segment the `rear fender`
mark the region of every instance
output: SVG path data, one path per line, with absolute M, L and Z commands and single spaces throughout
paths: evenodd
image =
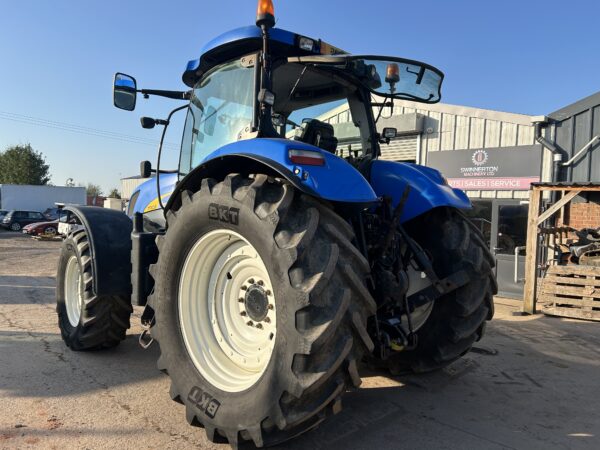
M 67 206 L 63 209 L 69 211 L 77 217 L 83 226 L 88 237 L 92 262 L 93 288 L 94 294 L 98 296 L 106 296 L 117 295 L 130 297 L 131 293 L 131 241 L 132 223 L 131 219 L 121 212 L 105 208 L 81 206 Z
M 388 196 L 392 198 L 392 202 L 394 207 L 399 203 L 406 185 L 410 185 L 411 191 L 402 211 L 401 222 L 405 222 L 437 207 L 447 206 L 462 209 L 471 209 L 470 201 L 464 192 L 450 187 L 438 170 L 416 164 L 377 160 L 372 163 L 370 171 L 370 180 L 373 188 L 378 196 Z
M 208 177 L 222 179 L 229 173 L 263 173 L 284 178 L 299 190 L 309 195 L 338 204 L 342 207 L 364 208 L 378 201 L 377 196 L 364 176 L 345 160 L 319 148 L 297 141 L 282 139 L 273 139 L 260 138 L 235 142 L 220 148 L 206 157 L 201 164 L 180 181 L 166 206 L 167 211 L 172 208 L 178 209 L 179 193 L 186 189 L 194 191 L 200 188 L 201 180 Z M 324 158 L 324 165 L 318 166 L 293 164 L 290 160 L 288 154 L 291 149 L 319 152 Z

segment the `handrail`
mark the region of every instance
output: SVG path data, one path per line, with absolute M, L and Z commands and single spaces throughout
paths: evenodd
M 596 135 L 578 152 L 570 159 L 567 161 L 561 164 L 563 167 L 571 165 L 575 160 L 579 158 L 579 156 L 585 152 L 588 148 L 592 146 L 592 145 L 596 140 L 600 139 L 600 135 Z

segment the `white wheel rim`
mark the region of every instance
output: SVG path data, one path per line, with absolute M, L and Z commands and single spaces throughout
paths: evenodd
M 274 291 L 265 265 L 257 251 L 248 241 L 239 234 L 229 230 L 222 229 L 209 232 L 200 238 L 187 255 L 180 278 L 178 300 L 179 320 L 186 348 L 196 368 L 207 381 L 217 388 L 227 392 L 239 392 L 249 388 L 256 383 L 265 371 L 272 356 L 276 336 L 276 315 Z
M 72 256 L 68 261 L 65 273 L 65 291 L 64 296 L 68 319 L 71 325 L 75 328 L 79 323 L 81 314 L 81 310 L 83 302 L 81 276 L 81 272 L 78 260 L 76 256 Z

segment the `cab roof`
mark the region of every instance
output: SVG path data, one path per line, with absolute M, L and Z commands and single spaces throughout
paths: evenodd
M 192 88 L 203 74 L 217 65 L 262 49 L 262 38 L 261 29 L 256 26 L 248 26 L 235 29 L 222 34 L 208 42 L 202 49 L 200 58 L 189 61 L 182 77 L 184 83 Z M 270 42 L 269 40 L 271 54 L 275 57 L 286 57 L 301 56 L 313 54 L 347 54 L 347 52 L 319 40 L 303 36 L 283 29 L 274 28 L 269 31 Z M 300 47 L 301 39 L 306 44 L 307 39 L 313 43 L 312 50 L 307 50 Z

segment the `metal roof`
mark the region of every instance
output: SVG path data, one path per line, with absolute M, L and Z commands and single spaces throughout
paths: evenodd
M 598 93 L 593 94 L 567 106 L 560 109 L 548 115 L 548 117 L 556 121 L 562 121 L 592 108 L 600 104 L 600 92 L 596 92 Z
M 588 187 L 600 187 L 600 182 L 574 182 L 562 181 L 560 182 L 541 182 L 531 183 L 532 186 L 545 187 L 579 187 L 583 188 Z

